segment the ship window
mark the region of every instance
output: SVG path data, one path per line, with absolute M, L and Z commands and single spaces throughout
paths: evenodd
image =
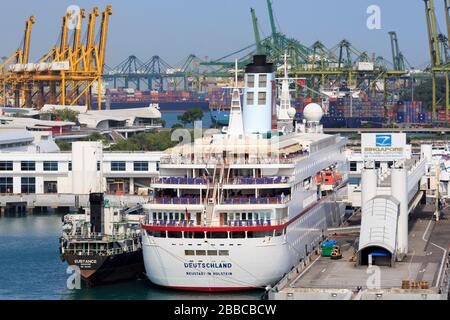
M 387 162 L 388 168 L 391 168 L 393 165 L 393 161 L 389 161 Z
M 207 232 L 207 238 L 212 238 L 221 239 L 228 238 L 228 233 L 226 232 Z
M 70 160 L 68 163 L 68 171 L 72 171 L 72 163 Z
M 154 230 L 147 230 L 147 234 L 150 236 L 162 238 L 166 238 L 166 231 Z
M 218 254 L 217 250 L 207 250 L 207 255 L 210 256 L 217 256 Z
M 380 167 L 380 161 L 375 161 L 375 169 L 381 168 Z
M 282 236 L 283 234 L 283 229 L 277 229 L 279 230 L 275 230 L 275 236 Z
M 171 211 L 169 214 L 169 219 L 172 220 L 173 218 L 173 214 Z
M 268 230 L 264 231 L 248 231 L 247 233 L 247 237 L 250 238 L 261 238 L 269 236 L 273 236 L 273 231 L 271 230 Z
M 184 232 L 184 238 L 190 238 L 199 239 L 203 239 L 205 236 L 204 232 Z
M 191 256 L 195 255 L 195 251 L 193 250 L 185 250 L 185 255 L 190 256 Z
M 247 78 L 247 87 L 253 88 L 254 87 L 255 77 L 254 75 L 248 75 Z
M 267 84 L 267 75 L 265 74 L 260 74 L 259 77 L 259 87 L 261 87 L 265 88 Z
M 125 171 L 126 167 L 126 163 L 123 161 L 112 161 L 111 164 L 111 171 Z
M 236 231 L 234 232 L 230 232 L 231 238 L 245 238 L 245 230 L 244 232 L 240 232 Z
M 13 169 L 13 162 L 11 161 L 0 161 L 0 171 L 12 171 Z
M 153 214 L 153 219 L 157 219 L 157 214 L 158 213 L 154 212 L 153 212 L 152 216 Z
M 206 251 L 204 250 L 197 250 L 196 253 L 197 256 L 205 256 L 206 255 Z
M 168 238 L 182 238 L 183 236 L 182 237 L 182 232 L 174 231 L 168 231 Z
M 101 165 L 100 161 L 97 161 L 97 171 L 100 171 L 101 169 Z
M 175 212 L 175 220 L 179 220 L 179 212 Z
M 229 255 L 229 251 L 227 250 L 219 250 L 219 256 L 228 256 Z
M 357 162 L 355 161 L 351 161 L 350 164 L 350 171 L 357 171 Z
M 148 162 L 146 161 L 135 161 L 134 164 L 134 171 L 148 171 Z
M 161 221 L 162 217 L 162 213 L 160 212 L 158 212 L 158 219 L 160 219 Z
M 58 162 L 56 161 L 44 161 L 43 166 L 44 171 L 58 171 Z
M 244 211 L 242 214 L 242 220 L 246 220 L 247 219 L 247 215 Z
M 21 161 L 21 170 L 24 171 L 35 171 L 35 161 Z
M 265 105 L 266 103 L 266 92 L 259 92 L 258 95 L 258 105 Z
M 253 105 L 254 103 L 254 93 L 252 92 L 247 92 L 247 102 L 246 100 L 247 105 Z

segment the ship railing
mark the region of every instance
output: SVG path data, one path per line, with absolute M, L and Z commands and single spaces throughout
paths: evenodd
M 288 177 L 278 176 L 276 177 L 263 177 L 259 178 L 247 177 L 235 177 L 228 179 L 225 180 L 224 184 L 234 184 L 232 185 L 240 184 L 238 185 L 247 184 L 286 184 L 290 182 L 290 178 Z
M 264 218 L 260 219 L 234 220 L 229 220 L 224 223 L 212 223 L 207 226 L 210 227 L 235 227 L 252 226 L 256 227 L 261 226 L 271 226 L 282 225 L 286 223 L 288 219 L 277 219 Z M 148 218 L 145 225 L 152 226 L 177 227 L 199 227 L 195 220 L 176 220 L 170 219 L 166 220 L 160 219 L 152 219 Z
M 284 204 L 288 203 L 291 199 L 290 195 L 279 195 L 281 196 L 271 197 L 226 197 L 224 201 L 223 200 L 221 204 L 232 205 L 253 204 Z
M 109 241 L 107 242 L 122 240 L 139 238 L 140 237 L 140 233 L 133 231 L 134 232 L 130 232 L 119 235 L 106 235 L 99 233 L 94 233 L 83 235 L 79 234 L 71 235 L 70 234 L 67 236 L 68 240 L 83 241 Z
M 241 164 L 245 165 L 264 164 L 291 164 L 308 157 L 309 153 L 305 152 L 300 154 L 291 155 L 275 157 L 262 157 L 246 159 L 244 158 L 227 158 L 224 160 L 221 158 L 209 158 L 201 157 L 192 159 L 191 157 L 165 157 L 161 158 L 160 163 L 163 164 L 182 165 L 184 164 L 191 165 L 199 164 L 204 165 L 214 165 L 219 164 L 236 165 Z
M 155 198 L 149 201 L 149 203 L 158 204 L 174 204 L 189 205 L 187 204 L 196 205 L 201 204 L 201 201 L 199 197 L 155 197 Z
M 196 178 L 176 177 L 162 177 L 153 180 L 153 183 L 164 184 L 178 184 L 199 185 L 209 184 L 209 179 L 203 178 Z
M 128 252 L 132 252 L 136 250 L 138 248 L 140 248 L 140 245 L 134 245 L 136 246 L 129 245 L 131 246 L 125 246 L 117 248 L 102 249 L 90 248 L 89 250 L 85 249 L 79 250 L 80 249 L 70 248 L 64 248 L 64 253 L 78 255 L 83 255 L 92 256 L 96 255 L 103 256 L 109 256 Z

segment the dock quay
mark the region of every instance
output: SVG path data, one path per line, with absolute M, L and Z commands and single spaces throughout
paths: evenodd
M 333 260 L 329 257 L 322 257 L 320 249 L 317 249 L 281 280 L 269 293 L 269 299 L 276 300 L 409 300 L 448 300 L 449 260 L 448 254 L 450 239 L 448 231 L 450 227 L 449 210 L 444 210 L 438 222 L 434 220 L 434 206 L 427 204 L 419 206 L 409 215 L 409 251 L 405 260 L 395 263 L 394 267 L 384 266 L 356 266 L 356 255 L 359 232 L 349 232 L 330 234 L 329 238 L 337 241 L 342 251 L 342 260 Z M 346 226 L 357 225 L 362 215 L 357 214 L 347 222 Z
M 4 195 L 0 196 L 0 209 L 1 213 L 8 211 L 12 211 L 17 213 L 26 211 L 26 209 L 41 209 L 45 211 L 45 208 L 54 208 L 89 207 L 89 195 L 61 194 L 24 194 L 22 195 Z M 104 196 L 109 200 L 110 204 L 114 206 L 133 206 L 139 204 L 147 203 L 149 199 L 149 196 L 129 195 L 108 195 Z

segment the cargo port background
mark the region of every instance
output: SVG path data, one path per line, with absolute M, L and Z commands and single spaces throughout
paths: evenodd
M 11 31 L 4 41 L 5 54 L 0 82 L 16 107 L 29 106 L 41 107 L 44 103 L 75 104 L 89 103 L 91 108 L 106 107 L 105 98 L 94 95 L 96 91 L 104 89 L 100 78 L 107 82 L 112 91 L 106 90 L 113 107 L 144 106 L 149 103 L 163 103 L 162 111 L 182 111 L 194 107 L 219 109 L 228 107 L 229 97 L 221 88 L 229 85 L 230 71 L 234 58 L 238 59 L 240 68 L 246 64 L 253 53 L 265 53 L 273 61 L 279 65 L 285 52 L 289 54 L 291 75 L 304 79 L 293 84 L 294 104 L 300 114 L 303 106 L 313 100 L 321 101 L 326 96 L 321 91 L 328 88 L 350 87 L 362 94 L 353 101 L 330 97 L 327 113 L 330 123 L 327 127 L 339 126 L 356 127 L 366 125 L 378 127 L 385 123 L 394 123 L 447 126 L 450 107 L 449 80 L 450 12 L 448 0 L 407 1 L 378 1 L 382 29 L 372 30 L 367 27 L 369 1 L 352 1 L 344 6 L 327 0 L 317 16 L 307 12 L 317 12 L 317 5 L 291 1 L 280 3 L 269 1 L 246 1 L 239 4 L 162 2 L 142 3 L 131 6 L 112 1 L 115 16 L 110 20 L 112 9 L 85 11 L 80 20 L 65 15 L 55 46 L 46 54 L 44 48 L 51 47 L 50 30 L 58 31 L 51 21 L 71 4 L 63 2 L 49 7 L 30 3 L 20 8 L 13 4 L 7 4 L 15 14 L 1 22 L 16 26 L 20 11 L 29 11 L 22 15 L 33 14 L 27 22 L 22 42 L 12 57 L 7 55 L 18 41 Z M 24 65 L 32 61 L 47 62 L 62 62 L 71 60 L 69 72 L 51 72 L 50 76 L 34 70 L 8 70 L 7 65 L 13 63 Z M 421 101 L 414 101 L 414 87 L 430 81 L 434 89 L 439 81 L 445 81 L 445 97 L 439 96 L 433 88 L 432 101 L 423 101 L 430 109 L 422 107 Z M 71 30 L 70 24 L 75 22 L 82 26 L 79 32 Z M 92 7 L 92 3 L 81 1 L 80 7 Z M 113 88 L 134 88 L 133 93 Z M 400 10 L 408 19 L 398 19 Z M 39 21 L 39 15 L 48 17 L 45 22 Z M 358 114 L 375 113 L 364 118 Z M 171 23 L 161 18 L 171 16 Z M 76 49 L 84 45 L 85 51 Z M 332 24 L 333 32 L 328 31 Z

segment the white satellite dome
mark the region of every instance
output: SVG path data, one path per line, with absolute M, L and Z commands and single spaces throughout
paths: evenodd
M 292 119 L 294 118 L 296 113 L 296 109 L 292 107 L 289 107 L 287 111 L 288 116 Z
M 322 107 L 319 105 L 315 103 L 310 103 L 304 108 L 303 115 L 304 119 L 309 122 L 320 122 L 321 119 L 324 113 Z

